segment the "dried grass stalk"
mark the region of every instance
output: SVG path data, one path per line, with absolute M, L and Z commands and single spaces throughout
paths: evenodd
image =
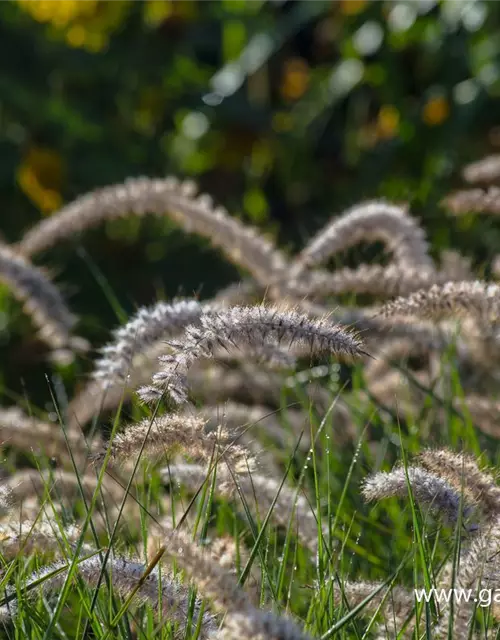
M 418 265 L 432 269 L 433 264 L 428 254 L 428 247 L 424 233 L 415 220 L 408 215 L 406 208 L 379 201 L 374 201 L 357 205 L 335 218 L 316 234 L 299 255 L 293 271 L 296 275 L 312 267 L 323 264 L 331 257 L 337 253 L 355 245 L 362 241 L 383 241 L 394 257 L 396 263 L 400 265 Z
M 460 215 L 468 213 L 481 213 L 497 215 L 500 214 L 500 188 L 493 186 L 486 190 L 480 189 L 481 188 L 462 190 L 452 193 L 443 199 L 442 203 L 449 211 L 455 215 Z
M 185 533 L 178 531 L 168 534 L 165 543 L 165 554 L 170 560 L 175 562 L 196 585 L 203 596 L 211 600 L 216 610 L 225 614 L 223 627 L 218 637 L 227 640 L 241 638 L 252 640 L 261 640 L 265 638 L 271 640 L 308 640 L 309 636 L 300 630 L 291 619 L 279 617 L 272 613 L 255 608 L 250 598 L 238 585 L 236 579 L 217 563 L 207 552 L 191 541 Z
M 108 560 L 106 566 L 114 592 L 126 599 L 142 580 L 142 582 L 133 597 L 136 604 L 148 603 L 163 623 L 170 621 L 185 626 L 188 620 L 190 601 L 188 590 L 180 583 L 164 572 L 160 575 L 160 570 L 156 566 L 145 579 L 144 574 L 147 567 L 138 560 L 111 556 Z M 90 589 L 94 589 L 99 584 L 103 586 L 107 582 L 101 578 L 102 569 L 102 560 L 96 551 L 96 556 L 77 562 L 77 573 Z M 56 575 L 49 577 L 40 584 L 38 591 L 42 591 L 45 596 L 58 591 L 66 579 L 66 571 L 62 571 Z M 218 628 L 216 622 L 212 615 L 204 612 L 201 623 L 201 637 L 205 638 L 212 637 Z M 68 561 L 60 561 L 41 570 L 30 576 L 27 586 L 58 570 L 68 566 Z M 200 613 L 200 602 L 196 601 L 192 624 L 196 626 Z
M 366 479 L 362 488 L 363 497 L 368 501 L 379 501 L 385 498 L 394 497 L 407 497 L 409 492 L 408 485 L 410 485 L 414 497 L 418 502 L 430 506 L 432 510 L 445 517 L 448 522 L 453 523 L 457 522 L 460 513 L 461 497 L 460 492 L 440 476 L 419 467 L 410 466 L 406 469 L 397 467 L 390 472 L 379 472 Z
M 0 492 L 6 492 L 11 496 L 12 504 L 19 503 L 29 498 L 34 497 L 42 498 L 47 491 L 54 499 L 61 498 L 72 500 L 80 496 L 80 488 L 77 476 L 73 473 L 60 470 L 53 472 L 45 471 L 41 472 L 35 469 L 26 469 L 15 473 L 4 480 L 0 487 Z M 104 498 L 112 503 L 123 499 L 124 491 L 120 485 L 107 476 L 101 486 Z M 80 474 L 80 482 L 86 497 L 91 498 L 97 486 L 97 478 L 93 473 Z
M 298 296 L 303 295 L 311 298 L 318 299 L 333 295 L 349 294 L 367 294 L 386 297 L 407 294 L 422 288 L 427 288 L 434 284 L 443 284 L 452 279 L 449 273 L 440 273 L 433 269 L 412 267 L 398 264 L 392 264 L 388 266 L 376 265 L 361 265 L 355 269 L 345 268 L 337 270 L 332 273 L 321 271 L 312 271 L 296 281 L 288 285 L 289 290 Z
M 87 349 L 88 345 L 83 339 L 72 336 L 71 333 L 76 323 L 76 318 L 68 309 L 58 289 L 47 277 L 43 272 L 7 246 L 0 245 L 0 279 L 7 284 L 15 297 L 24 303 L 24 309 L 31 317 L 35 325 L 39 330 L 39 336 L 50 348 L 54 350 L 53 357 L 62 361 L 66 361 L 72 357 L 72 350 L 80 351 Z
M 12 446 L 23 451 L 43 451 L 47 456 L 67 459 L 69 456 L 68 445 L 73 455 L 77 460 L 86 458 L 89 448 L 82 434 L 72 431 L 68 431 L 65 436 L 59 424 L 48 423 L 27 415 L 19 407 L 13 407 L 6 409 L 0 409 L 0 442 L 2 446 Z
M 272 521 L 280 527 L 287 528 L 293 514 L 298 537 L 304 545 L 314 553 L 318 551 L 318 522 L 315 514 L 308 500 L 296 490 L 285 483 L 280 489 L 281 482 L 275 478 L 257 472 L 232 474 L 222 464 L 217 467 L 215 490 L 219 496 L 229 499 L 239 501 L 239 494 L 243 495 L 249 507 L 263 519 L 276 499 L 271 515 Z M 195 492 L 207 479 L 208 469 L 199 465 L 185 464 L 173 464 L 163 470 L 163 478 L 166 483 L 173 481 L 180 483 Z M 323 534 L 327 540 L 329 535 L 326 527 Z
M 187 231 L 197 233 L 208 238 L 234 262 L 249 271 L 257 281 L 266 286 L 273 275 L 286 268 L 287 262 L 283 254 L 278 251 L 273 244 L 252 227 L 248 227 L 232 216 L 222 207 L 215 207 L 209 195 L 197 195 L 195 186 L 191 181 L 181 182 L 174 178 L 152 179 L 142 177 L 128 180 L 123 184 L 105 187 L 80 197 L 31 229 L 20 242 L 19 249 L 25 256 L 32 256 L 79 232 L 97 225 L 106 220 L 112 220 L 130 214 L 141 216 L 150 213 L 157 215 L 169 215 Z
M 175 403 L 184 403 L 187 399 L 187 374 L 194 362 L 200 359 L 213 357 L 215 350 L 219 348 L 231 351 L 236 350 L 242 346 L 259 347 L 266 344 L 289 348 L 296 344 L 305 344 L 312 354 L 319 353 L 330 353 L 343 356 L 359 356 L 364 353 L 361 347 L 361 342 L 355 334 L 333 324 L 326 318 L 312 320 L 294 311 L 281 311 L 275 308 L 263 306 L 255 307 L 235 307 L 228 310 L 202 316 L 199 326 L 192 326 L 187 328 L 182 340 L 172 346 L 177 350 L 174 355 L 161 358 L 162 368 L 153 378 L 153 385 L 139 389 L 139 396 L 146 402 L 153 402 L 161 398 L 166 391 Z
M 221 450 L 218 444 L 219 438 L 227 443 L 230 438 L 228 434 L 216 432 L 206 432 L 206 420 L 196 416 L 189 416 L 185 414 L 167 414 L 153 418 L 146 418 L 138 423 L 130 425 L 124 429 L 122 433 L 117 434 L 109 446 L 110 455 L 109 460 L 112 464 L 124 464 L 134 458 L 146 438 L 146 441 L 141 456 L 146 459 L 157 459 L 167 455 L 172 455 L 179 451 L 195 460 L 210 461 L 214 455 L 223 455 L 224 460 L 236 469 L 240 468 L 244 469 L 248 464 L 252 465 L 246 450 L 237 444 L 226 444 Z M 108 447 L 105 448 L 93 458 L 96 463 L 100 462 L 106 454 Z
M 471 496 L 478 508 L 489 518 L 500 513 L 500 488 L 496 485 L 494 477 L 487 470 L 481 470 L 476 461 L 470 456 L 445 449 L 439 450 L 429 449 L 418 456 L 417 461 L 422 467 L 432 473 L 438 474 L 454 487 L 456 491 L 461 491 L 463 487 Z
M 472 184 L 480 183 L 489 184 L 500 179 L 500 155 L 496 154 L 493 154 L 465 166 L 462 172 L 463 178 L 468 182 Z
M 399 298 L 384 305 L 379 313 L 382 317 L 399 316 L 413 316 L 419 318 L 429 318 L 436 320 L 447 318 L 453 319 L 460 315 L 472 317 L 480 322 L 482 326 L 486 327 L 498 322 L 500 307 L 500 287 L 496 284 L 479 281 L 472 282 L 450 282 L 441 286 L 435 285 L 429 289 L 419 291 L 405 298 Z
M 100 380 L 102 385 L 106 387 L 125 381 L 130 372 L 134 357 L 161 340 L 165 340 L 179 334 L 189 325 L 197 323 L 203 312 L 203 306 L 195 300 L 180 300 L 171 304 L 160 302 L 150 307 L 143 307 L 123 326 L 114 331 L 113 341 L 101 350 L 103 356 L 97 360 L 93 375 L 93 380 Z

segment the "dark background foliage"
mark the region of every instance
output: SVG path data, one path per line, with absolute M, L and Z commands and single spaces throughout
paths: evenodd
M 500 81 L 500 5 L 495 2 L 368 2 L 363 0 L 274 2 L 234 0 L 216 2 L 29 0 L 0 3 L 0 160 L 1 234 L 14 243 L 26 229 L 81 193 L 133 176 L 173 174 L 193 178 L 232 213 L 274 235 L 280 243 L 294 251 L 333 214 L 364 198 L 379 197 L 408 201 L 430 236 L 435 254 L 449 246 L 459 247 L 482 270 L 500 246 L 500 227 L 492 220 L 470 217 L 454 220 L 438 204 L 443 195 L 460 183 L 460 166 L 494 148 L 498 141 Z M 168 220 L 130 218 L 96 229 L 36 259 L 54 272 L 74 311 L 82 316 L 82 331 L 96 346 L 104 341 L 122 309 L 126 318 L 138 305 L 179 294 L 208 296 L 240 275 L 203 240 L 180 231 Z M 5 389 L 20 391 L 21 376 L 40 375 L 25 367 L 40 360 L 24 318 L 6 293 L 1 298 L 3 357 L 8 361 Z

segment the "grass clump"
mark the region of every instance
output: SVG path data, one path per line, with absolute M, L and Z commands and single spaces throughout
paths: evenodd
M 171 214 L 183 227 L 210 237 L 250 278 L 210 300 L 154 301 L 113 332 L 112 340 L 89 367 L 87 381 L 75 391 L 55 376 L 48 378 L 53 412 L 37 410 L 27 398 L 0 410 L 0 431 L 4 456 L 0 486 L 0 529 L 2 560 L 0 622 L 5 638 L 54 639 L 211 638 L 464 638 L 495 633 L 498 608 L 467 601 L 417 600 L 414 590 L 460 588 L 475 593 L 496 589 L 500 570 L 500 491 L 494 476 L 499 431 L 496 390 L 499 358 L 498 285 L 476 280 L 463 257 L 444 257 L 440 266 L 431 258 L 424 231 L 406 207 L 377 202 L 360 205 L 335 218 L 294 257 L 239 222 L 188 183 L 141 179 L 88 194 L 28 232 L 17 245 L 5 249 L 5 255 L 44 285 L 36 290 L 4 274 L 15 294 L 34 309 L 60 299 L 27 258 L 113 216 Z M 324 265 L 331 256 L 358 243 L 382 239 L 392 260 L 388 265 L 368 265 L 331 272 Z M 493 170 L 491 163 L 468 172 L 469 181 L 484 181 Z M 65 337 L 64 347 L 80 358 L 78 344 Z

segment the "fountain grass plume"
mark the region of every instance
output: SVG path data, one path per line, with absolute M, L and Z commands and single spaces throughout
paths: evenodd
M 367 265 L 363 264 L 353 269 L 349 268 L 344 268 L 329 272 L 319 270 L 307 272 L 297 279 L 287 282 L 284 288 L 295 296 L 305 296 L 309 299 L 323 299 L 328 296 L 346 294 L 369 294 L 375 296 L 388 297 L 398 295 L 405 295 L 420 289 L 428 288 L 434 284 L 443 284 L 455 278 L 448 272 L 440 272 L 432 269 L 401 264 L 377 265 Z
M 182 531 L 178 530 L 167 534 L 164 545 L 166 557 L 175 562 L 179 568 L 185 572 L 186 576 L 196 584 L 201 595 L 211 601 L 215 610 L 225 614 L 223 625 L 217 637 L 227 640 L 239 638 L 250 640 L 257 640 L 265 638 L 271 640 L 307 640 L 311 637 L 304 632 L 289 618 L 281 617 L 271 612 L 256 608 L 248 594 L 243 591 L 234 577 L 203 549 L 195 543 Z
M 85 351 L 88 347 L 86 341 L 71 334 L 76 323 L 76 318 L 69 310 L 58 289 L 43 272 L 8 246 L 0 245 L 0 280 L 6 283 L 13 295 L 24 304 L 24 309 L 31 317 L 34 324 L 38 329 L 38 337 L 53 350 L 52 355 L 53 359 L 64 361 L 71 360 L 73 356 L 72 351 Z
M 335 218 L 319 231 L 300 253 L 292 268 L 293 275 L 298 275 L 306 270 L 323 264 L 331 257 L 337 253 L 364 241 L 382 240 L 392 254 L 396 263 L 402 265 L 422 266 L 432 269 L 433 264 L 428 254 L 428 247 L 423 231 L 414 219 L 408 215 L 406 208 L 381 201 L 372 201 L 356 205 L 340 216 Z
M 475 188 L 471 189 L 459 190 L 450 194 L 443 199 L 441 204 L 450 211 L 453 215 L 461 215 L 469 213 L 479 213 L 496 215 L 500 215 L 500 187 L 492 186 L 487 189 Z
M 102 386 L 107 387 L 125 381 L 130 372 L 134 356 L 144 352 L 148 347 L 161 340 L 166 340 L 182 332 L 186 326 L 196 323 L 204 312 L 201 304 L 195 300 L 180 300 L 170 303 L 160 302 L 150 307 L 143 307 L 124 325 L 113 332 L 113 340 L 105 347 L 101 349 L 102 357 L 97 360 L 92 376 L 94 380 L 99 380 Z
M 261 305 L 252 307 L 235 307 L 201 316 L 199 325 L 188 327 L 181 339 L 172 345 L 175 351 L 173 355 L 161 357 L 162 369 L 153 376 L 151 385 L 139 389 L 140 398 L 146 402 L 154 402 L 166 392 L 175 403 L 187 402 L 187 374 L 192 365 L 201 358 L 212 358 L 218 348 L 230 351 L 237 350 L 243 346 L 258 347 L 267 344 L 277 346 L 281 349 L 301 344 L 307 347 L 311 354 L 324 353 L 347 357 L 360 356 L 364 354 L 361 340 L 352 332 L 330 322 L 328 318 L 311 319 L 294 311 L 282 311 L 276 308 Z
M 18 245 L 19 251 L 26 256 L 33 256 L 70 237 L 77 233 L 98 225 L 107 220 L 113 220 L 130 214 L 141 217 L 149 213 L 159 216 L 166 215 L 178 222 L 187 232 L 193 232 L 206 237 L 231 260 L 248 271 L 259 282 L 265 286 L 287 267 L 287 259 L 272 243 L 254 228 L 246 225 L 231 215 L 222 207 L 216 207 L 209 195 L 198 195 L 196 185 L 190 181 L 183 182 L 171 177 L 161 179 L 141 178 L 128 178 L 123 184 L 107 186 L 81 196 L 29 230 Z
M 407 497 L 409 492 L 409 485 L 416 501 L 428 506 L 451 523 L 457 522 L 460 514 L 461 496 L 460 492 L 440 476 L 417 466 L 411 466 L 406 469 L 402 467 L 394 469 L 389 472 L 379 472 L 367 478 L 364 482 L 362 489 L 362 494 L 365 500 L 372 502 L 392 497 Z
M 406 297 L 400 297 L 388 303 L 381 308 L 378 315 L 383 317 L 398 316 L 411 316 L 419 318 L 427 318 L 435 320 L 448 319 L 454 319 L 459 316 L 466 316 L 474 318 L 486 327 L 498 322 L 500 315 L 500 288 L 497 284 L 480 281 L 467 282 L 449 282 L 443 285 L 435 285 L 428 289 L 418 291 Z
M 462 172 L 462 175 L 465 181 L 472 184 L 482 183 L 489 184 L 496 182 L 500 179 L 500 154 L 491 154 L 477 161 L 471 163 L 465 166 Z
M 150 460 L 156 460 L 166 456 L 171 456 L 180 451 L 194 460 L 210 461 L 214 456 L 222 455 L 223 459 L 235 469 L 246 468 L 247 464 L 252 465 L 252 460 L 245 448 L 235 443 L 230 442 L 231 436 L 223 429 L 207 432 L 205 420 L 197 416 L 190 416 L 186 413 L 168 413 L 152 418 L 146 418 L 137 423 L 126 426 L 108 445 L 104 445 L 101 451 L 92 457 L 95 464 L 101 463 L 108 452 L 110 463 L 118 465 L 127 463 L 134 459 L 135 454 L 142 449 L 142 458 Z
M 278 479 L 270 475 L 253 471 L 236 473 L 228 471 L 224 464 L 219 464 L 216 471 L 214 488 L 218 496 L 231 500 L 239 501 L 240 494 L 244 496 L 249 508 L 263 519 L 272 505 L 271 520 L 277 525 L 286 529 L 293 515 L 298 538 L 304 546 L 314 553 L 318 551 L 318 523 L 316 515 L 307 498 L 290 485 L 281 483 Z M 168 483 L 172 481 L 178 482 L 195 493 L 206 480 L 209 474 L 209 469 L 198 464 L 171 464 L 163 470 L 164 481 Z M 326 540 L 329 536 L 326 525 L 322 533 Z
M 472 457 L 463 453 L 457 453 L 447 449 L 427 449 L 416 458 L 420 466 L 432 473 L 438 474 L 458 491 L 463 487 L 469 493 L 479 509 L 489 518 L 497 516 L 500 512 L 500 489 L 496 484 L 495 479 L 489 471 L 480 469 L 476 460 Z
M 125 598 L 133 594 L 133 599 L 137 605 L 148 603 L 161 623 L 172 622 L 185 625 L 189 619 L 190 599 L 188 590 L 168 572 L 160 572 L 158 565 L 148 572 L 148 567 L 138 559 L 111 556 L 105 566 L 114 592 Z M 38 583 L 35 593 L 42 593 L 46 597 L 60 590 L 66 579 L 67 573 L 68 561 L 62 560 L 30 575 L 26 589 L 32 584 Z M 104 563 L 101 556 L 96 550 L 92 557 L 82 558 L 76 565 L 76 573 L 88 588 L 93 589 L 106 583 L 101 578 Z M 201 621 L 201 638 L 213 637 L 217 629 L 216 620 L 211 614 L 204 612 Z M 201 609 L 201 602 L 195 601 L 193 624 L 196 625 Z M 15 615 L 18 603 L 14 601 L 10 606 L 10 613 Z

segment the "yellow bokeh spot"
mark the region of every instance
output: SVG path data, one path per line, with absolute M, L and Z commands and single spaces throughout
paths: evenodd
M 83 46 L 85 42 L 86 36 L 86 31 L 84 27 L 80 24 L 76 24 L 70 27 L 66 33 L 66 39 L 68 43 L 73 47 L 78 48 Z
M 50 189 L 43 191 L 42 204 L 42 210 L 45 212 L 51 212 L 61 207 L 62 202 L 62 198 L 60 194 Z
M 96 52 L 102 50 L 108 43 L 110 34 L 119 27 L 126 12 L 131 4 L 126 0 L 17 0 L 20 7 L 36 21 L 49 24 L 54 29 L 60 31 L 62 36 L 70 46 L 77 48 L 85 48 L 90 51 Z
M 355 15 L 359 13 L 364 9 L 367 4 L 367 0 L 340 0 L 340 9 L 342 14 L 347 15 Z
M 197 3 L 192 0 L 145 0 L 144 5 L 143 18 L 146 24 L 152 26 L 156 26 L 165 20 L 172 18 L 177 18 L 181 20 L 190 20 L 197 16 Z
M 60 207 L 62 203 L 60 192 L 63 179 L 63 166 L 61 157 L 54 151 L 49 149 L 33 147 L 27 153 L 17 171 L 17 181 L 23 191 L 38 208 L 45 214 L 50 213 Z
M 298 100 L 305 92 L 309 84 L 309 68 L 306 62 L 300 58 L 294 58 L 286 61 L 284 70 L 283 79 L 281 86 L 281 92 L 284 98 L 288 100 Z
M 172 15 L 174 10 L 172 1 L 168 0 L 147 0 L 144 4 L 143 16 L 145 23 L 153 27 L 158 25 Z
M 88 50 L 95 52 L 102 50 L 108 43 L 108 36 L 104 32 L 98 31 L 91 31 L 87 33 L 85 41 L 85 45 Z
M 400 116 L 399 112 L 393 105 L 385 105 L 381 107 L 378 115 L 376 131 L 377 129 L 377 136 L 382 139 L 389 139 L 395 136 L 399 130 Z
M 53 14 L 51 3 L 46 1 L 39 1 L 32 4 L 31 11 L 30 11 L 33 16 L 37 21 L 42 22 L 49 22 Z M 29 4 L 26 6 L 29 12 Z
M 441 124 L 448 118 L 450 111 L 450 107 L 448 102 L 444 96 L 438 96 L 428 100 L 423 109 L 422 118 L 425 123 L 430 126 L 435 126 Z

